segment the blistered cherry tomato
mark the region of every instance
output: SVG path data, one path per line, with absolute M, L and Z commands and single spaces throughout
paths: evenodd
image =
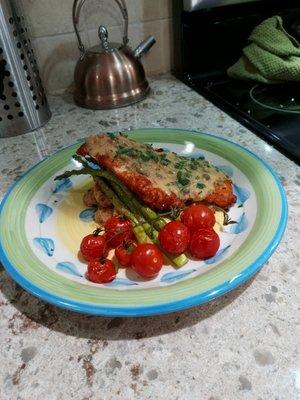
M 214 256 L 218 250 L 220 245 L 220 240 L 218 235 L 213 229 L 209 228 L 202 228 L 195 231 L 191 234 L 191 238 L 189 246 L 189 250 L 192 256 L 199 259 L 205 259 Z
M 134 236 L 133 237 L 132 225 L 131 221 L 127 219 L 113 216 L 107 220 L 104 226 L 106 234 L 106 239 L 107 245 L 111 248 L 115 248 L 121 245 L 125 242 L 133 240 Z
M 185 251 L 188 247 L 189 242 L 190 238 L 190 233 L 188 228 L 182 223 L 178 221 L 171 221 L 162 228 L 159 233 L 159 241 L 162 248 L 168 252 L 172 254 L 179 254 Z
M 107 283 L 115 279 L 116 275 L 116 270 L 114 265 L 112 261 L 108 259 L 104 258 L 100 258 L 99 260 L 93 260 L 89 263 L 86 276 L 87 276 L 87 279 L 93 282 L 98 283 Z
M 158 247 L 153 244 L 147 243 L 142 244 L 138 244 L 134 249 L 132 253 L 131 260 L 133 270 L 142 277 L 151 278 L 155 277 L 158 274 L 162 267 L 164 259 L 162 254 Z
M 135 246 L 133 243 L 125 243 L 115 249 L 115 255 L 120 265 L 124 267 L 130 267 L 131 265 L 131 258 L 133 250 Z
M 181 215 L 181 222 L 190 229 L 190 233 L 200 228 L 212 228 L 215 223 L 215 216 L 213 211 L 208 207 L 204 205 L 200 204 L 196 204 L 189 207 L 184 210 Z
M 83 238 L 80 247 L 80 251 L 82 255 L 82 256 L 86 261 L 90 261 L 94 259 L 98 259 L 102 257 L 107 255 L 107 250 L 106 241 L 104 236 L 99 235 L 99 230 L 97 230 L 92 234 L 87 235 Z

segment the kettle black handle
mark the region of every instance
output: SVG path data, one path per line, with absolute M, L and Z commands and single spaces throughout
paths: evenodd
M 85 1 L 86 0 L 74 0 L 72 11 L 72 15 L 74 28 L 75 32 L 78 42 L 78 47 L 81 53 L 81 58 L 83 57 L 85 52 L 85 48 L 81 39 L 77 26 L 79 22 L 80 13 L 83 5 L 84 5 Z M 124 21 L 124 32 L 123 41 L 124 45 L 127 45 L 128 41 L 128 14 L 127 7 L 125 1 L 126 0 L 115 0 L 121 11 Z
M 126 46 L 129 41 L 128 36 L 128 12 L 125 0 L 115 0 L 115 1 L 118 5 L 121 11 L 124 21 L 124 27 L 123 44 Z

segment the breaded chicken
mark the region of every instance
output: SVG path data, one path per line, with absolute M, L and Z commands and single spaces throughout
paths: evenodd
M 183 207 L 187 203 L 205 201 L 223 208 L 228 208 L 237 200 L 233 193 L 232 182 L 224 173 L 213 166 L 203 158 L 196 159 L 180 156 L 174 153 L 164 151 L 160 149 L 153 149 L 151 145 L 139 143 L 122 135 L 100 134 L 87 138 L 85 143 L 78 149 L 77 153 L 84 156 L 89 156 L 104 167 L 112 172 L 134 193 L 146 204 L 159 211 L 168 210 L 173 207 Z

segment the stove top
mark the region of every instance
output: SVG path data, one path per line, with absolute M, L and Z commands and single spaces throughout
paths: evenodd
M 274 15 L 280 15 L 283 20 L 283 24 L 286 31 L 300 42 L 300 7 L 299 0 L 263 0 L 254 2 L 248 0 L 242 4 L 236 4 L 223 6 L 226 2 L 218 1 L 219 7 L 201 9 L 189 12 L 181 9 L 174 13 L 174 42 L 181 44 L 175 47 L 175 75 L 188 85 L 211 101 L 245 126 L 277 148 L 300 165 L 300 82 L 290 82 L 270 85 L 247 81 L 230 79 L 225 71 L 240 58 L 243 48 L 247 45 L 249 36 L 254 27 L 266 19 Z
M 218 106 L 271 144 L 275 145 L 278 149 L 298 163 L 300 163 L 300 84 L 292 83 L 273 85 L 268 85 L 251 82 L 236 81 L 224 76 L 213 81 L 207 81 L 195 78 L 189 80 L 188 84 Z

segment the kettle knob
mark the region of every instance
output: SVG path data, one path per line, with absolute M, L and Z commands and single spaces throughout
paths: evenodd
M 108 41 L 108 32 L 105 26 L 101 25 L 100 26 L 98 30 L 98 35 L 100 39 L 102 45 L 105 50 L 105 51 L 109 51 L 110 49 Z

